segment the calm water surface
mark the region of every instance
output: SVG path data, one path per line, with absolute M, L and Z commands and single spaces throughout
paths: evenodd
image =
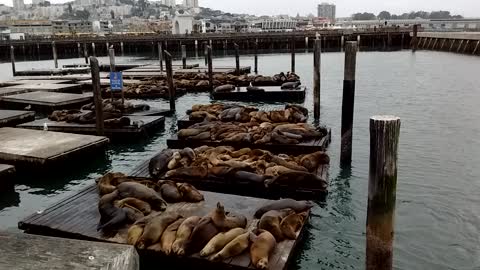
M 394 114 L 402 118 L 400 142 L 394 253 L 394 265 L 396 269 L 480 269 L 480 78 L 479 74 L 480 58 L 469 56 L 436 52 L 359 52 L 357 62 L 357 76 L 352 167 L 339 168 L 339 151 L 342 83 L 343 77 L 343 53 L 322 54 L 321 122 L 332 128 L 333 141 L 329 149 L 331 157 L 330 192 L 327 201 L 314 208 L 306 239 L 296 256 L 293 269 L 364 269 L 369 147 L 369 117 L 378 114 Z M 177 130 L 175 123 L 193 103 L 209 103 L 208 94 L 190 94 L 177 99 L 177 115 L 166 119 L 166 130 L 138 144 L 109 146 L 108 161 L 81 169 L 74 175 L 52 179 L 22 179 L 12 194 L 4 195 L 0 201 L 0 229 L 14 228 L 20 219 L 82 189 L 93 182 L 95 178 L 110 170 L 128 172 L 139 163 L 165 147 L 165 140 Z M 259 73 L 269 75 L 289 69 L 290 59 L 288 55 L 267 55 L 259 57 Z M 303 83 L 312 88 L 312 54 L 298 54 L 296 67 Z M 35 67 L 53 66 L 52 61 L 34 63 L 20 62 L 17 66 L 18 70 Z M 1 64 L 0 80 L 8 79 L 11 72 L 9 64 Z M 216 65 L 232 65 L 232 58 L 214 59 Z M 312 95 L 310 91 L 304 105 L 313 109 Z M 245 56 L 241 60 L 244 65 L 253 65 L 253 58 Z M 165 101 L 147 101 L 154 106 L 169 106 Z M 255 104 L 269 109 L 283 106 L 280 104 Z M 60 60 L 60 64 L 79 62 L 82 60 Z M 129 62 L 132 58 L 121 58 L 117 62 Z

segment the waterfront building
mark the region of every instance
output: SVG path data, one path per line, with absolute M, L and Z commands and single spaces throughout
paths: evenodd
M 334 4 L 326 3 L 322 3 L 318 5 L 318 17 L 323 18 L 329 19 L 331 22 L 335 22 L 336 14 L 336 7 Z
M 199 7 L 198 0 L 183 0 L 183 6 L 189 8 L 197 8 Z
M 13 0 L 13 7 L 15 11 L 19 11 L 25 8 L 24 0 Z
M 188 12 L 184 10 L 177 10 L 175 14 L 175 16 L 172 21 L 172 33 L 175 34 L 188 34 L 192 33 L 193 29 L 193 25 L 194 19 L 192 15 Z

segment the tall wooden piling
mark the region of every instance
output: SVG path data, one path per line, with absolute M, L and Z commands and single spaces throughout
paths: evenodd
M 359 34 L 357 37 L 357 48 L 358 46 L 357 50 L 360 51 L 361 49 L 361 37 Z
M 417 50 L 418 46 L 417 36 L 418 34 L 418 26 L 419 25 L 415 24 L 413 26 L 413 31 L 411 43 L 412 51 L 415 52 Z
M 40 44 L 38 43 L 36 44 L 37 50 L 38 60 L 42 59 L 41 58 L 40 51 Z
M 92 42 L 92 56 L 96 57 L 96 48 L 95 43 Z
M 77 46 L 78 58 L 82 58 L 81 49 L 81 44 L 79 43 L 77 43 Z
M 186 69 L 187 67 L 187 54 L 186 45 L 182 45 L 181 47 L 182 57 L 182 63 L 183 69 Z
M 345 49 L 345 61 L 344 76 L 343 89 L 342 106 L 341 129 L 341 155 L 340 160 L 342 164 L 350 164 L 352 157 L 352 133 L 354 113 L 355 84 L 356 62 L 357 46 L 357 42 L 347 42 Z
M 88 56 L 88 52 L 87 45 L 85 42 L 83 45 L 84 49 L 84 53 L 85 63 L 88 64 L 88 58 L 89 60 Z
M 57 53 L 55 41 L 53 41 L 52 44 L 52 51 L 54 63 L 54 65 L 56 69 L 58 68 L 58 64 Z
M 208 72 L 209 82 L 210 92 L 212 93 L 214 88 L 213 81 L 213 71 L 212 54 L 212 48 L 211 46 L 207 46 L 207 52 L 208 68 Z
M 254 70 L 255 74 L 258 74 L 258 41 L 255 41 L 254 46 Z
M 103 108 L 103 104 L 101 90 L 99 65 L 98 60 L 94 57 L 90 57 L 90 61 L 92 81 L 93 93 L 95 107 L 96 123 L 96 127 L 97 135 L 102 136 L 104 135 L 104 127 Z
M 341 47 L 340 51 L 344 51 L 345 37 L 343 34 L 341 37 L 341 43 L 340 47 Z
M 157 43 L 158 47 L 159 62 L 160 72 L 163 72 L 163 58 L 164 52 L 162 46 L 162 42 L 159 42 Z
M 366 270 L 381 270 L 392 269 L 393 253 L 394 227 L 394 220 L 396 197 L 397 171 L 397 158 L 400 129 L 400 118 L 393 116 L 374 116 L 370 118 L 370 153 L 367 220 L 366 229 L 367 234 L 366 249 Z
M 235 44 L 234 42 L 235 54 L 236 69 L 235 72 L 238 77 L 240 74 L 240 59 L 239 46 L 236 42 Z
M 460 50 L 464 42 L 463 38 L 460 42 L 459 46 L 457 48 L 457 52 L 456 50 L 457 54 Z
M 108 50 L 110 65 L 110 72 L 115 72 L 115 52 L 113 48 L 113 45 L 111 49 L 110 47 Z
M 176 91 L 173 78 L 172 59 L 172 57 L 170 53 L 166 51 L 164 51 L 165 57 L 166 70 L 168 87 L 169 91 L 170 109 L 172 112 L 175 111 L 175 105 Z
M 124 56 L 124 43 L 122 42 L 120 42 L 121 55 Z
M 12 74 L 15 78 L 16 74 L 15 59 L 14 49 L 14 46 L 10 46 L 10 56 L 12 68 Z
M 106 52 L 108 56 L 109 54 L 110 45 L 109 42 L 106 42 L 105 46 L 106 44 Z
M 206 41 L 202 44 L 204 44 L 204 56 L 205 66 L 209 65 L 208 64 L 208 45 Z
M 198 57 L 198 40 L 196 40 L 194 41 L 195 49 L 195 56 Z
M 314 48 L 314 117 L 315 121 L 319 121 L 320 119 L 320 87 L 321 79 L 320 75 L 321 59 L 321 42 L 322 42 L 320 38 L 315 39 Z
M 295 42 L 295 38 L 293 37 L 292 37 L 291 44 L 291 72 L 294 73 L 295 73 L 295 44 L 296 46 Z
M 309 38 L 307 35 L 305 38 L 305 51 L 308 52 L 309 46 Z

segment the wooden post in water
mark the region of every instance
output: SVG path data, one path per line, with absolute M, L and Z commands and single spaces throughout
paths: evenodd
M 37 50 L 38 60 L 42 59 L 41 58 L 40 51 L 40 46 L 38 42 L 36 45 L 37 46 Z
M 187 67 L 187 56 L 186 45 L 182 45 L 181 47 L 182 57 L 182 63 L 183 69 L 186 69 Z
M 113 48 L 113 45 L 112 48 L 109 48 L 108 51 L 110 63 L 110 72 L 115 72 L 115 52 Z
M 296 38 L 292 37 L 291 44 L 291 72 L 294 73 L 295 73 L 295 49 L 296 45 L 295 43 L 295 39 Z
M 205 66 L 209 65 L 208 64 L 208 45 L 206 41 L 202 44 L 204 44 L 204 56 Z
M 167 80 L 169 92 L 170 108 L 171 112 L 175 111 L 175 105 L 176 91 L 173 78 L 172 59 L 172 55 L 168 52 L 166 51 L 164 52 L 165 56 L 166 70 L 167 76 Z
M 77 43 L 77 46 L 78 58 L 82 58 L 81 49 L 81 44 L 79 43 Z
M 347 42 L 345 49 L 345 62 L 344 75 L 343 90 L 342 105 L 341 128 L 341 156 L 340 158 L 341 164 L 350 164 L 352 157 L 352 133 L 354 113 L 355 84 L 356 62 L 357 46 L 357 42 Z
M 319 121 L 320 119 L 320 87 L 321 79 L 320 75 L 321 59 L 321 39 L 317 38 L 314 43 L 314 97 L 314 117 L 315 121 Z
M 207 46 L 207 51 L 208 69 L 208 74 L 209 80 L 210 92 L 212 93 L 214 88 L 213 81 L 213 71 L 212 54 L 212 48 L 211 46 Z
M 53 41 L 52 44 L 52 51 L 54 63 L 54 65 L 56 69 L 58 68 L 58 64 L 57 53 L 55 41 Z
M 357 48 L 358 46 L 357 50 L 360 51 L 361 47 L 361 37 L 359 34 L 357 37 Z
M 12 74 L 15 78 L 16 74 L 15 59 L 14 49 L 14 46 L 10 46 L 10 54 L 12 69 Z
M 109 42 L 106 42 L 106 50 L 107 56 L 109 53 L 109 51 L 110 47 Z
M 92 56 L 96 57 L 96 50 L 95 43 L 92 42 Z
M 97 135 L 102 136 L 104 135 L 104 127 L 103 108 L 103 104 L 101 92 L 99 64 L 97 59 L 94 57 L 90 57 L 91 74 L 92 78 L 93 94 L 95 107 L 96 123 L 96 127 Z
M 417 36 L 418 34 L 418 26 L 419 25 L 415 24 L 413 26 L 413 33 L 411 42 L 412 52 L 415 52 L 417 50 L 418 46 Z
M 195 56 L 198 57 L 198 40 L 196 40 L 194 41 L 195 49 Z
M 255 41 L 254 46 L 254 70 L 255 74 L 258 74 L 258 41 Z
M 84 49 L 84 53 L 85 63 L 88 64 L 88 58 L 89 60 L 88 56 L 88 52 L 87 45 L 85 42 L 83 45 Z
M 121 55 L 124 56 L 124 43 L 122 42 L 120 42 Z
M 394 230 L 394 217 L 396 198 L 397 170 L 397 158 L 400 129 L 401 122 L 399 117 L 392 116 L 374 116 L 370 118 L 370 153 L 367 220 L 366 229 L 367 236 L 366 247 L 366 270 L 388 270 L 392 269 Z
M 464 40 L 462 39 L 458 47 L 457 48 L 457 52 L 456 50 L 457 54 L 460 50 L 464 42 Z
M 163 54 L 164 54 L 162 46 L 162 42 L 159 42 L 157 43 L 158 47 L 159 60 L 160 72 L 163 72 Z
M 235 54 L 236 67 L 235 72 L 238 77 L 240 74 L 240 62 L 239 45 L 236 43 L 234 43 L 235 53 Z

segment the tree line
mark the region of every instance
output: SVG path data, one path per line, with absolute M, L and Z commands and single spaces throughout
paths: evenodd
M 392 14 L 387 11 L 382 11 L 377 15 L 370 13 L 366 12 L 353 14 L 352 17 L 353 20 L 382 20 L 405 19 L 414 19 L 418 18 L 427 19 L 459 19 L 464 18 L 460 15 L 453 15 L 448 11 L 434 11 L 430 12 L 422 11 L 413 11 L 409 13 L 404 13 L 400 15 Z

